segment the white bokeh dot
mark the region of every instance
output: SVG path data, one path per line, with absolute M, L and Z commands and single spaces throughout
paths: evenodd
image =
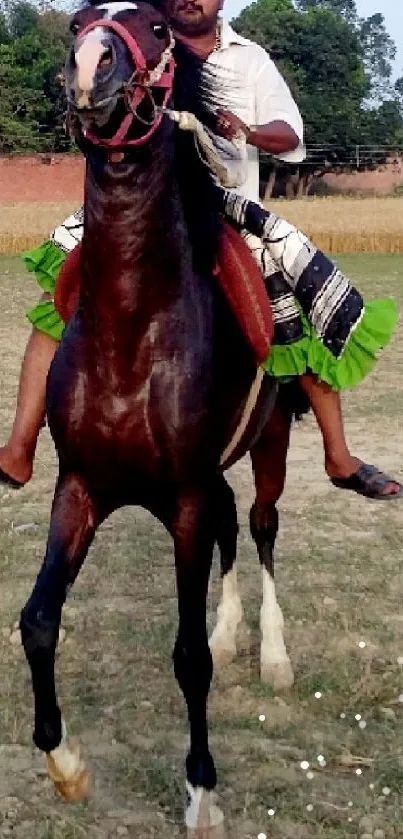
M 259 716 L 259 720 L 260 722 L 264 722 L 266 718 L 264 714 L 260 714 Z
M 359 727 L 362 731 L 363 730 L 367 727 L 367 724 L 365 720 L 361 720 L 359 723 Z
M 362 719 L 361 714 L 356 714 L 355 716 L 355 720 L 358 721 L 360 721 Z
M 274 808 L 270 808 L 268 811 L 268 815 L 272 817 L 275 815 L 275 810 Z
M 313 810 L 313 806 L 312 804 L 308 804 L 306 808 L 308 812 L 312 812 Z
M 362 649 L 366 648 L 366 642 L 364 641 L 360 641 L 358 645 L 360 649 Z
M 306 761 L 302 761 L 300 765 L 301 769 L 304 771 L 308 770 L 310 765 L 308 761 L 304 760 Z
M 307 772 L 306 776 L 308 780 L 313 780 L 314 778 L 314 773 L 312 771 L 308 771 L 310 772 Z
M 362 769 L 359 768 L 355 770 L 357 775 L 360 775 L 358 776 L 362 775 Z
M 266 834 L 264 833 L 259 833 L 258 838 L 259 839 L 267 839 Z
M 384 787 L 382 790 L 382 794 L 385 796 L 386 796 L 390 795 L 391 791 L 392 790 L 388 787 Z
M 320 691 L 316 691 L 318 692 L 315 692 L 315 698 L 317 699 L 321 699 L 322 697 L 322 693 Z
M 346 718 L 346 714 L 344 712 L 340 714 L 340 719 L 344 719 L 343 720 Z

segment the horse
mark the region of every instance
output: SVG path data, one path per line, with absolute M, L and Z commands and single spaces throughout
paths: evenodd
M 223 815 L 213 801 L 217 778 L 208 740 L 207 701 L 214 668 L 206 627 L 206 602 L 214 545 L 220 548 L 224 587 L 218 623 L 210 644 L 214 653 L 232 651 L 241 608 L 236 588 L 235 562 L 238 525 L 234 495 L 223 475 L 222 455 L 241 417 L 256 374 L 256 360 L 219 286 L 214 272 L 223 229 L 214 201 L 215 183 L 189 133 L 179 130 L 168 110 L 191 111 L 202 123 L 214 125 L 214 91 L 199 60 L 180 44 L 174 45 L 166 8 L 157 0 L 87 5 L 71 18 L 73 42 L 64 70 L 72 127 L 86 159 L 84 233 L 80 257 L 80 290 L 77 308 L 68 325 L 49 372 L 47 388 L 47 420 L 56 448 L 59 464 L 44 562 L 20 619 L 22 642 L 31 673 L 34 698 L 34 744 L 47 755 L 48 770 L 60 794 L 73 801 L 87 794 L 90 776 L 79 750 L 69 741 L 55 689 L 55 656 L 63 606 L 101 523 L 115 510 L 125 505 L 141 505 L 155 516 L 173 537 L 179 623 L 173 655 L 174 672 L 187 704 L 191 745 L 186 760 L 187 803 L 185 820 L 190 836 L 221 835 Z M 272 555 L 276 522 L 266 497 L 269 490 L 271 461 L 275 459 L 275 427 L 283 414 L 275 406 L 276 384 L 265 376 L 256 409 L 258 421 L 249 443 L 258 488 L 250 522 L 263 568 L 262 661 L 267 677 L 292 681 L 292 671 L 283 640 L 283 621 L 274 590 Z

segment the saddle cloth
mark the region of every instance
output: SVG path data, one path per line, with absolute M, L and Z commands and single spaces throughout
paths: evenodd
M 224 222 L 217 265 L 215 275 L 244 334 L 254 353 L 258 364 L 264 363 L 269 354 L 274 332 L 274 325 L 271 307 L 262 273 L 243 238 L 232 226 Z M 64 322 L 68 323 L 78 307 L 80 284 L 80 266 L 81 242 L 68 253 L 57 280 L 54 299 L 56 309 Z

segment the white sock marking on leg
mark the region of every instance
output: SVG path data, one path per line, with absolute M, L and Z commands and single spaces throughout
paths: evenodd
M 223 647 L 227 649 L 236 648 L 236 631 L 242 619 L 243 613 L 242 605 L 238 590 L 236 565 L 223 577 L 223 584 L 221 600 L 218 607 L 217 614 L 217 623 L 210 640 L 211 645 Z
M 274 581 L 269 572 L 263 567 L 263 600 L 260 615 L 260 626 L 262 634 L 262 657 L 266 661 L 275 664 L 289 661 L 283 635 L 284 621 L 281 609 L 277 601 Z
M 187 827 L 195 830 L 204 828 L 215 827 L 222 823 L 224 817 L 222 812 L 214 802 L 215 794 L 201 787 L 195 788 L 186 780 L 186 788 L 190 801 L 186 809 L 185 818 L 185 823 Z

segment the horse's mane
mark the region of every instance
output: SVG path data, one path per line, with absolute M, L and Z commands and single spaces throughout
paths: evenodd
M 216 187 L 211 173 L 202 161 L 193 134 L 176 128 L 176 148 L 177 174 L 185 215 L 193 250 L 195 267 L 198 271 L 210 273 L 216 262 L 219 236 L 221 227 L 219 214 L 216 208 Z M 204 125 L 214 130 L 216 124 L 215 111 L 219 105 L 213 70 L 180 42 L 176 42 L 174 53 L 177 66 L 173 92 L 175 109 L 192 112 Z

